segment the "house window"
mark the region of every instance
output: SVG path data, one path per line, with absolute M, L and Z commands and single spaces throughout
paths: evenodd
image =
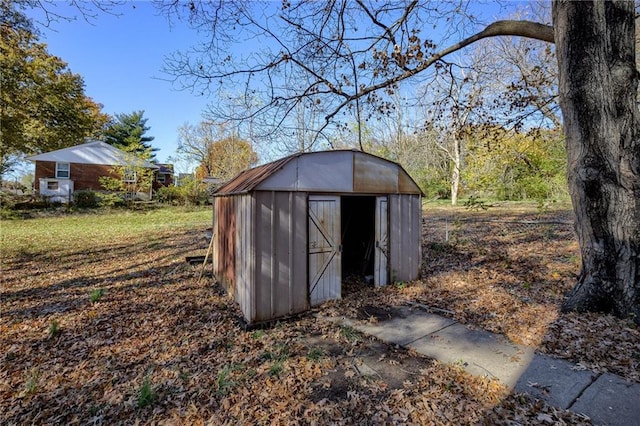
M 165 183 L 166 181 L 166 175 L 164 174 L 158 174 L 157 179 L 157 181 L 161 183 Z
M 47 190 L 58 190 L 59 188 L 59 182 L 57 181 L 47 181 Z
M 137 175 L 136 171 L 129 169 L 125 169 L 123 175 L 123 182 L 128 183 L 135 183 L 137 180 Z
M 70 164 L 68 163 L 57 162 L 56 165 L 56 172 L 55 177 L 59 179 L 68 179 L 70 176 Z

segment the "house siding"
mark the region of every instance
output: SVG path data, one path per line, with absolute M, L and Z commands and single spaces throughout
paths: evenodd
M 107 165 L 99 165 L 75 163 L 70 163 L 70 175 L 69 179 L 74 181 L 74 191 L 85 190 L 93 190 L 100 191 L 104 189 L 100 183 L 100 177 L 119 177 L 118 173 L 113 166 Z M 56 162 L 41 161 L 37 161 L 35 172 L 35 189 L 40 192 L 39 180 L 43 178 L 51 179 L 55 177 Z M 156 190 L 164 186 L 168 186 L 174 183 L 172 174 L 165 174 L 165 183 L 159 182 L 154 178 L 153 185 L 153 189 Z
M 74 182 L 74 191 L 87 190 L 103 190 L 99 178 L 103 176 L 112 176 L 113 167 L 108 165 L 97 165 L 74 163 L 70 163 L 70 174 L 69 179 Z M 39 183 L 40 179 L 47 178 L 55 178 L 55 174 L 56 162 L 41 161 L 37 161 L 35 171 L 35 181 L 36 191 L 40 191 Z
M 160 188 L 169 186 L 174 184 L 173 177 L 173 175 L 169 174 L 164 174 L 165 178 L 165 179 L 164 183 L 159 181 L 157 175 L 154 179 L 152 185 L 154 190 L 158 190 Z

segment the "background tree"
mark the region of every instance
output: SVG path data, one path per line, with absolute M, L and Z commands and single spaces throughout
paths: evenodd
M 258 158 L 250 143 L 246 141 L 233 136 L 230 136 L 223 139 L 216 141 L 209 145 L 208 157 L 205 162 L 196 169 L 196 177 L 200 178 L 209 177 L 214 177 L 225 181 L 230 179 L 242 171 L 254 166 L 257 162 Z M 210 168 L 209 174 L 205 175 L 207 166 Z
M 481 196 L 490 196 L 503 200 L 514 200 L 533 199 L 541 203 L 548 199 L 560 199 L 566 197 L 566 152 L 564 146 L 564 138 L 556 131 L 539 131 L 524 133 L 496 126 L 489 128 L 480 128 L 468 127 L 464 135 L 467 149 L 467 160 L 463 174 L 464 180 L 469 191 Z
M 562 120 L 560 108 L 558 102 L 558 66 L 553 45 L 526 38 L 508 36 L 488 39 L 481 43 L 485 58 L 490 58 L 482 65 L 486 73 L 492 76 L 494 95 L 484 105 L 492 105 L 493 122 L 506 128 L 529 130 L 535 128 L 562 130 Z M 551 19 L 551 2 L 539 2 L 531 2 L 526 9 L 521 7 L 510 19 L 526 19 L 549 23 Z
M 488 89 L 487 78 L 479 61 L 486 60 L 486 55 L 476 55 L 469 66 L 462 68 L 455 67 L 451 64 L 441 68 L 440 72 L 427 84 L 420 91 L 420 104 L 424 113 L 425 126 L 434 130 L 438 136 L 433 146 L 444 154 L 448 161 L 450 197 L 452 205 L 456 205 L 461 187 L 462 175 L 466 149 L 465 142 L 469 140 L 470 136 L 467 129 L 489 121 L 483 102 L 485 93 Z
M 146 125 L 147 119 L 143 117 L 144 111 L 140 110 L 128 114 L 124 113 L 120 114 L 116 114 L 115 118 L 106 126 L 103 135 L 105 142 L 127 152 L 134 154 L 143 159 L 151 161 L 155 161 L 155 153 L 158 149 L 151 146 L 154 137 L 145 135 L 150 128 Z
M 99 179 L 100 186 L 108 193 L 101 196 L 103 205 L 114 206 L 122 203 L 130 205 L 136 200 L 142 199 L 147 200 L 152 198 L 152 185 L 155 174 L 155 169 L 145 167 L 140 157 L 124 158 L 129 164 L 125 166 L 121 165 L 112 167 L 108 176 L 100 176 Z M 131 156 L 134 154 L 126 154 Z
M 207 121 L 202 122 L 197 125 L 186 123 L 178 129 L 178 145 L 176 152 L 180 158 L 184 159 L 188 163 L 197 166 L 199 174 L 203 177 L 213 176 L 213 169 L 212 159 L 210 154 L 212 145 L 217 141 L 223 139 L 226 131 L 224 125 Z
M 15 8 L 13 2 L 1 1 L 0 6 L 1 21 L 0 26 L 0 122 L 0 174 L 6 173 L 13 161 L 23 156 L 57 149 L 82 143 L 85 137 L 91 137 L 99 133 L 109 117 L 101 112 L 101 106 L 85 96 L 83 77 L 72 73 L 61 59 L 48 53 L 45 44 L 39 43 L 37 33 L 31 21 Z
M 388 112 L 389 103 L 385 96 L 393 94 L 402 81 L 426 79 L 433 70 L 446 65 L 443 58 L 482 39 L 499 36 L 522 36 L 556 44 L 559 75 L 559 88 L 564 130 L 567 138 L 568 180 L 575 213 L 583 267 L 577 285 L 565 305 L 565 309 L 606 311 L 621 316 L 633 316 L 640 323 L 640 126 L 637 104 L 638 73 L 635 63 L 635 3 L 627 1 L 553 1 L 553 25 L 529 21 L 497 21 L 485 27 L 476 27 L 472 18 L 463 12 L 469 10 L 465 1 L 440 2 L 396 1 L 375 2 L 342 0 L 328 3 L 314 1 L 282 4 L 280 9 L 257 10 L 258 4 L 239 2 L 167 2 L 165 10 L 171 13 L 185 13 L 194 26 L 212 31 L 209 43 L 195 55 L 185 54 L 174 57 L 169 66 L 178 78 L 185 77 L 185 84 L 215 92 L 217 86 L 237 84 L 249 91 L 262 91 L 270 106 L 277 106 L 279 111 L 291 111 L 293 106 L 304 101 L 325 103 L 327 127 L 338 120 L 337 114 L 363 98 L 380 113 Z M 279 85 L 292 69 L 309 75 L 310 85 L 295 97 L 287 97 Z M 239 58 L 229 54 L 232 41 L 244 41 L 250 36 L 261 51 L 248 53 L 244 48 Z M 439 50 L 434 39 L 438 34 L 453 35 L 457 29 L 459 41 Z M 358 68 L 358 84 L 353 77 L 353 64 Z

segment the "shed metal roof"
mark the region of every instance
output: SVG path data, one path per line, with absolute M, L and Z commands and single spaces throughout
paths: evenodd
M 252 190 L 263 181 L 280 169 L 287 163 L 301 154 L 295 154 L 269 163 L 246 170 L 242 172 L 234 178 L 222 185 L 215 191 L 214 195 L 233 194 L 245 193 Z
M 354 150 L 334 150 L 303 153 L 299 153 L 244 171 L 217 189 L 213 196 L 220 196 L 247 193 L 256 190 L 336 192 L 343 193 L 371 193 L 375 194 L 396 193 L 423 194 L 417 184 L 399 164 L 374 155 Z

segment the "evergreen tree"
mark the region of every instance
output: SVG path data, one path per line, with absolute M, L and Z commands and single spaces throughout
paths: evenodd
M 104 138 L 105 142 L 118 148 L 126 152 L 132 153 L 143 159 L 151 161 L 155 161 L 155 153 L 158 149 L 151 146 L 154 137 L 145 135 L 150 128 L 146 125 L 147 119 L 143 117 L 144 111 L 140 110 L 128 114 L 124 113 L 120 114 L 116 114 L 115 118 L 108 124 L 104 134 Z

